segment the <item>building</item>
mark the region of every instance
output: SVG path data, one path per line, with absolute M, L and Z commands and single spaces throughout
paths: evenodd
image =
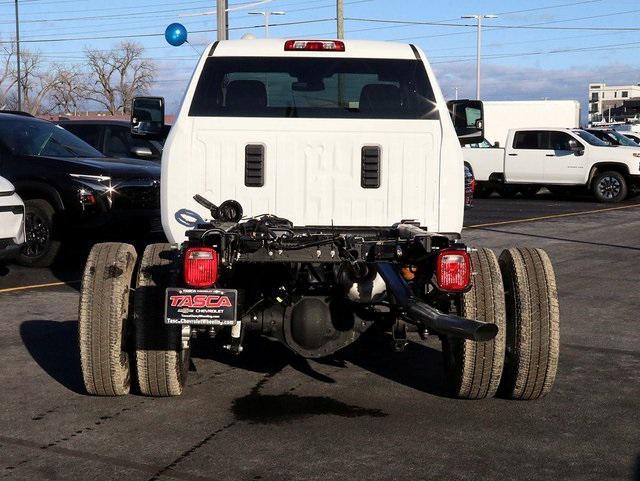
M 609 120 L 609 110 L 622 107 L 625 102 L 631 99 L 640 99 L 640 84 L 617 86 L 610 86 L 603 83 L 590 83 L 588 96 L 589 100 L 589 116 L 588 114 L 589 123 L 605 120 Z

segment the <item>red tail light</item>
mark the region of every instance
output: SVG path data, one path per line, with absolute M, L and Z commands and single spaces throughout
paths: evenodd
M 207 247 L 194 247 L 186 250 L 184 261 L 184 281 L 188 286 L 197 288 L 210 287 L 216 282 L 218 275 L 218 254 L 213 248 Z
M 285 42 L 285 51 L 328 51 L 345 52 L 345 45 L 343 41 L 323 40 L 289 40 Z
M 469 256 L 467 252 L 463 250 L 455 250 L 451 249 L 441 251 L 438 255 L 437 260 L 436 275 L 438 287 L 443 291 L 448 292 L 461 292 L 467 289 L 471 281 L 471 264 Z

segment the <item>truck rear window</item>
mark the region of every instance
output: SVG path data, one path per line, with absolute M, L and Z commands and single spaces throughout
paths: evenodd
M 254 57 L 214 57 L 207 60 L 198 82 L 190 110 L 190 116 L 261 117 L 417 119 L 439 119 L 433 91 L 422 62 L 416 60 L 321 58 L 296 57 L 276 58 Z

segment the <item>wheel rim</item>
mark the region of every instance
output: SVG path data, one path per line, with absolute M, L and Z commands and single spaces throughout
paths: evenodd
M 616 177 L 610 176 L 606 176 L 601 179 L 598 184 L 598 190 L 601 196 L 606 199 L 613 199 L 620 195 L 622 187 L 621 182 Z
M 23 250 L 23 254 L 28 257 L 38 257 L 45 253 L 49 245 L 51 232 L 48 221 L 36 213 L 32 212 L 27 212 L 25 218 L 26 244 Z

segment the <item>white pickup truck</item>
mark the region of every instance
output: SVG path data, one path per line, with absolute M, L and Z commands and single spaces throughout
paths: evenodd
M 505 148 L 463 148 L 463 157 L 472 167 L 476 182 L 476 191 L 481 195 L 497 190 L 506 197 L 514 195 L 519 191 L 526 195 L 536 193 L 542 185 L 556 191 L 561 186 L 584 186 L 590 190 L 598 201 L 612 203 L 623 201 L 631 190 L 640 185 L 640 148 L 608 145 L 589 133 L 579 129 L 547 128 L 510 129 Z
M 386 330 L 394 350 L 405 349 L 407 324 L 415 326 L 421 336 L 434 335 L 441 339 L 449 391 L 455 397 L 474 399 L 490 397 L 500 388 L 505 397 L 535 400 L 551 390 L 557 367 L 559 348 L 559 314 L 555 278 L 549 256 L 541 249 L 517 248 L 504 250 L 499 258 L 488 248 L 469 249 L 461 240 L 463 213 L 463 158 L 460 144 L 483 139 L 482 104 L 474 100 L 446 103 L 423 51 L 413 45 L 363 41 L 273 39 L 221 41 L 204 50 L 163 151 L 161 187 L 162 217 L 165 234 L 172 244 L 150 244 L 138 261 L 134 246 L 118 243 L 97 244 L 90 253 L 82 280 L 79 322 L 79 344 L 83 378 L 87 392 L 98 395 L 127 394 L 132 385 L 147 396 L 179 396 L 185 387 L 192 338 L 215 336 L 226 351 L 241 354 L 245 337 L 262 335 L 278 341 L 302 358 L 328 357 L 353 342 L 374 324 Z M 132 134 L 150 138 L 164 133 L 164 101 L 160 98 L 137 98 L 132 105 Z

